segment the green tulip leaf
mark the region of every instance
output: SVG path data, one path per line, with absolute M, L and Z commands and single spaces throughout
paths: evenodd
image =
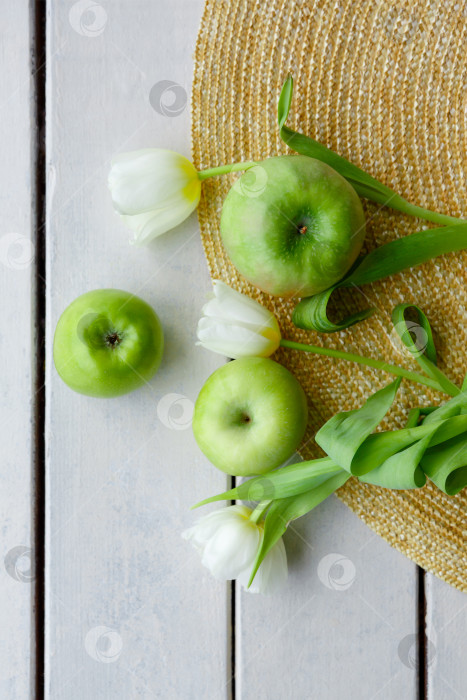
M 345 484 L 350 477 L 346 472 L 342 471 L 325 481 L 319 486 L 295 496 L 274 501 L 267 512 L 264 524 L 264 536 L 254 564 L 249 583 L 251 585 L 259 567 L 267 554 L 285 532 L 290 522 L 308 513 L 338 489 Z
M 425 219 L 432 222 L 442 224 L 448 224 L 460 221 L 457 218 L 428 210 L 410 203 L 390 188 L 330 149 L 313 139 L 309 137 L 294 131 L 285 125 L 292 98 L 293 88 L 293 81 L 290 75 L 283 85 L 279 99 L 279 107 L 278 111 L 280 135 L 282 139 L 291 149 L 300 154 L 315 158 L 326 163 L 348 180 L 360 196 L 382 205 L 386 205 L 410 215 Z
M 330 298 L 335 289 L 343 287 L 355 287 L 374 282 L 407 269 L 421 264 L 437 256 L 467 248 L 467 223 L 457 223 L 459 224 L 421 231 L 378 247 L 357 262 L 345 278 L 328 289 L 316 295 L 302 299 L 296 306 L 292 316 L 293 323 L 299 328 L 326 333 L 339 331 L 371 316 L 376 309 L 365 309 L 347 317 L 335 324 L 327 317 L 327 307 Z
M 221 494 L 208 498 L 192 507 L 196 508 L 211 503 L 223 500 L 239 500 L 261 502 L 259 501 L 287 498 L 317 487 L 332 476 L 344 472 L 328 457 L 319 459 L 294 463 L 263 475 L 251 478 L 240 485 Z
M 410 304 L 400 304 L 393 309 L 392 318 L 395 330 L 403 344 L 418 363 L 424 372 L 438 383 L 442 390 L 451 395 L 459 392 L 458 388 L 436 367 L 437 357 L 430 324 L 426 316 L 418 306 Z M 415 314 L 417 321 L 407 321 L 406 316 L 407 311 Z
M 351 474 L 358 475 L 364 473 L 353 464 L 354 458 L 361 445 L 370 435 L 385 416 L 392 404 L 402 379 L 398 378 L 382 389 L 371 395 L 361 408 L 346 412 L 337 413 L 319 430 L 315 437 L 317 444 L 342 468 Z
M 282 129 L 288 116 L 291 104 L 293 92 L 293 79 L 291 75 L 289 75 L 286 80 L 282 88 L 278 104 L 278 116 L 279 128 Z

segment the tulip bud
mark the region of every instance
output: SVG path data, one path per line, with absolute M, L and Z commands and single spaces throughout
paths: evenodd
M 202 563 L 216 579 L 229 580 L 237 579 L 242 586 L 247 586 L 264 534 L 263 524 L 251 519 L 252 510 L 242 505 L 234 505 L 214 511 L 200 519 L 194 526 L 183 533 L 183 538 L 191 542 L 200 554 Z M 259 568 L 252 585 L 247 590 L 254 593 L 272 594 L 280 589 L 287 579 L 287 558 L 282 538 L 280 538 L 265 557 Z
M 191 162 L 183 156 L 170 150 L 158 149 L 146 149 L 138 151 L 120 154 L 114 158 L 109 175 L 108 183 L 115 209 L 121 215 L 122 219 L 135 233 L 134 244 L 144 244 L 182 223 L 198 205 L 201 192 L 201 183 L 197 171 Z
M 281 339 L 280 329 L 274 314 L 257 302 L 234 290 L 220 280 L 214 280 L 213 285 L 213 296 L 202 309 L 203 316 L 198 323 L 197 335 L 199 340 L 197 344 L 218 353 L 234 359 L 250 356 L 268 357 L 274 353 L 279 346 Z

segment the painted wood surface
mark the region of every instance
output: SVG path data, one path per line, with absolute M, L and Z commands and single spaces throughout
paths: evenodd
M 0 698 L 28 698 L 34 686 L 34 629 L 33 625 L 34 563 L 32 520 L 34 400 L 34 263 L 33 198 L 35 130 L 33 107 L 34 83 L 31 79 L 32 72 L 29 3 L 25 0 L 18 0 L 14 3 L 3 3 L 0 23 L 2 39 L 0 45 L 0 111 L 1 115 L 0 202 L 1 217 L 0 240 L 0 362 L 2 369 L 0 411 L 1 476 L 0 501 L 1 536 L 0 600 Z
M 238 597 L 239 618 L 237 640 L 239 695 L 243 700 L 278 698 L 292 698 L 296 700 L 315 700 L 341 698 L 377 699 L 417 698 L 417 673 L 401 656 L 400 647 L 407 635 L 417 635 L 415 566 L 369 530 L 346 506 L 333 496 L 306 517 L 295 522 L 285 536 L 290 570 L 289 584 L 282 594 L 274 598 L 258 598 L 242 592 Z
M 219 584 L 200 568 L 198 558 L 180 534 L 195 518 L 188 508 L 205 494 L 226 489 L 226 478 L 210 466 L 195 446 L 190 426 L 193 404 L 201 383 L 224 360 L 194 347 L 196 321 L 210 285 L 195 217 L 177 231 L 142 250 L 128 245 L 129 233 L 113 212 L 106 181 L 113 153 L 160 144 L 189 155 L 189 99 L 193 49 L 202 2 L 150 2 L 66 3 L 49 1 L 48 58 L 48 224 L 47 511 L 46 697 L 51 699 L 116 698 L 224 698 L 227 694 L 229 584 Z M 78 294 L 99 287 L 121 288 L 138 294 L 157 310 L 165 330 L 166 348 L 162 366 L 152 382 L 139 391 L 115 400 L 97 400 L 72 393 L 58 377 L 52 365 L 52 334 L 60 313 Z M 183 98 L 178 116 L 164 116 L 161 104 L 154 102 L 154 87 L 166 79 L 180 85 Z
M 427 623 L 426 658 L 428 700 L 438 700 L 444 698 L 451 700 L 464 700 L 467 696 L 467 670 L 465 660 L 465 653 L 467 638 L 467 596 L 429 573 L 426 577 Z
M 285 535 L 290 567 L 289 587 L 271 599 L 235 591 L 235 628 L 231 629 L 231 586 L 214 581 L 179 534 L 196 518 L 188 507 L 200 498 L 225 488 L 226 480 L 199 453 L 189 429 L 193 402 L 206 376 L 225 360 L 194 347 L 196 321 L 210 283 L 202 251 L 196 217 L 144 250 L 128 246 L 128 233 L 113 212 L 105 181 L 112 153 L 160 144 L 189 155 L 189 107 L 193 51 L 203 0 L 118 0 L 97 2 L 48 0 L 47 133 L 47 213 L 46 628 L 45 693 L 48 700 L 93 698 L 228 698 L 233 690 L 241 700 L 284 698 L 295 700 L 347 698 L 415 700 L 418 696 L 417 567 L 378 538 L 333 496 Z M 4 564 L 0 578 L 0 698 L 32 697 L 33 658 L 31 532 L 34 401 L 34 305 L 32 225 L 34 215 L 30 171 L 37 135 L 32 121 L 29 4 L 19 0 L 4 7 L 2 57 L 9 68 L 1 73 L 2 134 L 1 191 L 4 218 L 0 239 L 2 315 L 0 350 L 4 371 L 0 420 L 2 443 L 2 543 Z M 160 373 L 144 389 L 117 400 L 101 401 L 73 394 L 57 377 L 52 362 L 52 334 L 61 311 L 80 293 L 99 287 L 119 287 L 139 294 L 157 309 L 166 331 L 167 349 Z M 427 683 L 429 700 L 467 697 L 467 668 L 464 663 L 467 598 L 431 575 L 426 575 Z M 175 107 L 161 88 L 162 80 L 181 86 Z

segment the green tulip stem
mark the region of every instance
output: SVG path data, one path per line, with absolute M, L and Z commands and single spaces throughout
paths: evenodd
M 239 163 L 234 163 L 203 170 L 198 172 L 198 178 L 202 181 L 208 178 L 222 175 L 237 171 L 241 171 L 246 170 L 252 167 L 257 164 L 254 162 L 243 162 Z
M 256 523 L 260 520 L 264 513 L 269 507 L 273 500 L 264 500 L 259 503 L 254 510 L 249 518 L 251 522 Z
M 284 339 L 281 339 L 280 346 L 288 348 L 318 354 L 354 362 L 387 372 L 427 386 L 436 390 L 448 393 L 451 397 L 459 394 L 461 390 L 448 380 L 448 386 L 442 388 L 438 382 L 422 374 L 405 369 L 398 366 L 389 364 L 384 361 L 365 357 L 343 351 L 300 343 Z

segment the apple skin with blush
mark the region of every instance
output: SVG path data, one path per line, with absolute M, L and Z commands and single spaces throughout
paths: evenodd
M 140 387 L 150 380 L 159 367 L 163 352 L 163 330 L 159 319 L 152 307 L 140 298 L 128 292 L 114 289 L 98 289 L 84 294 L 73 301 L 60 316 L 55 332 L 53 353 L 56 369 L 65 383 L 76 392 L 90 396 L 104 398 L 120 396 Z
M 284 463 L 294 452 L 302 440 L 307 425 L 307 402 L 303 389 L 295 377 L 283 366 L 269 359 L 254 357 L 248 357 L 231 361 L 216 370 L 208 379 L 202 388 L 195 404 L 193 420 L 193 432 L 200 449 L 217 468 L 226 473 L 237 476 L 251 476 L 265 473 Z
M 224 202 L 221 219 L 221 237 L 226 251 L 235 267 L 247 280 L 267 293 L 286 298 L 307 297 L 323 291 L 342 279 L 355 261 L 361 249 L 365 235 L 365 219 L 361 201 L 352 186 L 338 173 L 328 165 L 316 159 L 299 155 L 270 157 L 247 170 L 230 189 Z

